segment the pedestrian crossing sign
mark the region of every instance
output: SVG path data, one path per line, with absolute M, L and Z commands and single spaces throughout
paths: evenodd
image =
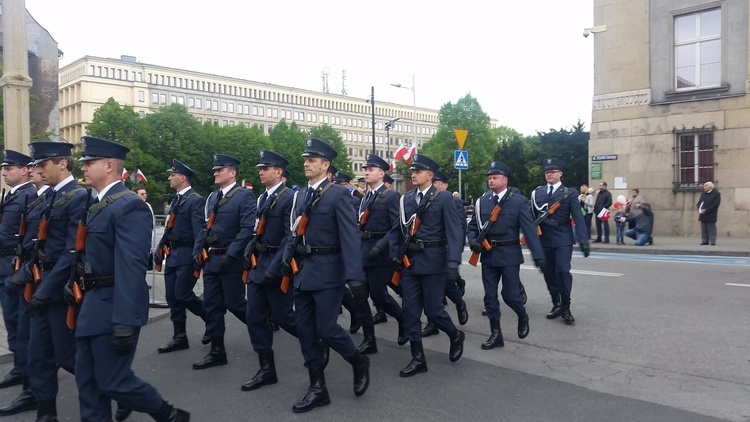
M 454 150 L 454 168 L 460 170 L 468 170 L 468 151 L 460 150 Z

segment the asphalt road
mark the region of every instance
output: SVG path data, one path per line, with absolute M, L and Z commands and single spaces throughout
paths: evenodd
M 203 331 L 195 318 L 188 321 L 192 349 L 161 356 L 155 350 L 172 334 L 169 319 L 158 320 L 143 329 L 134 367 L 137 374 L 155 385 L 169 401 L 192 412 L 195 421 L 285 420 L 438 421 L 468 420 L 487 421 L 535 421 L 558 420 L 589 421 L 669 421 L 750 420 L 750 363 L 748 355 L 750 289 L 745 287 L 748 262 L 705 259 L 680 260 L 655 257 L 632 259 L 632 255 L 602 254 L 597 258 L 574 258 L 574 285 L 572 311 L 578 323 L 567 327 L 558 320 L 545 320 L 550 303 L 541 274 L 529 266 L 522 267 L 522 278 L 529 294 L 528 311 L 531 317 L 531 334 L 523 341 L 515 336 L 516 316 L 502 304 L 502 326 L 507 346 L 487 352 L 479 348 L 490 328 L 482 316 L 480 270 L 463 264 L 461 271 L 468 284 L 466 297 L 470 312 L 464 357 L 453 365 L 447 359 L 448 339 L 443 335 L 425 339 L 429 372 L 407 379 L 398 378 L 398 371 L 409 361 L 409 348 L 395 345 L 396 327 L 394 320 L 376 326 L 379 353 L 372 356 L 372 382 L 366 395 L 357 399 L 352 392 L 351 367 L 334 353 L 326 375 L 332 404 L 303 415 L 292 414 L 290 406 L 304 395 L 308 382 L 297 341 L 281 331 L 276 336 L 276 357 L 280 383 L 252 392 L 241 392 L 239 386 L 257 371 L 257 360 L 244 327 L 230 315 L 226 340 L 230 365 L 194 372 L 190 366 L 209 350 L 198 342 Z M 60 420 L 78 420 L 77 396 L 73 376 L 63 373 L 58 404 Z M 18 387 L 0 390 L 0 403 L 7 403 L 19 393 Z M 3 419 L 25 421 L 33 419 L 32 412 Z M 132 415 L 130 421 L 151 420 L 147 415 Z M 341 326 L 348 327 L 348 314 L 340 318 Z M 10 364 L 0 366 L 3 373 L 10 369 Z M 361 342 L 361 334 L 355 334 L 355 343 Z

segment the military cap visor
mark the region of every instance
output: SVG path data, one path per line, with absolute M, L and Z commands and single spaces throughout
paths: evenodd
M 327 143 L 321 140 L 314 138 L 310 138 L 306 140 L 306 148 L 301 157 L 318 157 L 323 158 L 329 161 L 333 161 L 333 159 L 337 157 L 337 153 L 333 147 Z
M 213 156 L 214 160 L 214 165 L 211 170 L 218 170 L 227 167 L 239 167 L 241 161 L 233 157 L 227 155 L 221 154 L 216 154 Z
M 259 162 L 255 167 L 278 167 L 284 170 L 289 163 L 289 161 L 285 157 L 272 151 L 266 150 L 261 150 Z
M 82 153 L 82 157 L 77 161 L 89 161 L 109 158 L 116 159 L 125 160 L 130 148 L 120 143 L 100 138 L 88 136 L 81 137 L 81 142 L 84 147 L 84 151 Z
M 413 156 L 412 160 L 412 164 L 409 170 L 428 170 L 434 172 L 439 169 L 439 165 L 434 161 L 426 156 L 417 154 Z
M 543 159 L 542 165 L 543 163 L 543 169 L 544 171 L 551 170 L 563 170 L 563 162 L 558 159 L 554 158 L 549 158 L 544 160 Z
M 176 159 L 173 159 L 173 163 L 171 168 L 167 170 L 167 173 L 175 173 L 183 175 L 189 178 L 194 178 L 196 174 L 192 169 L 183 163 Z
M 511 172 L 509 168 L 504 163 L 497 161 L 491 161 L 488 166 L 487 175 L 500 174 L 510 178 Z
M 34 160 L 28 164 L 35 166 L 47 160 L 57 157 L 69 157 L 74 146 L 71 144 L 64 142 L 42 141 L 29 144 L 32 160 Z
M 16 151 L 6 149 L 4 152 L 4 156 L 3 161 L 0 165 L 0 167 L 11 166 L 27 166 L 32 161 L 31 157 Z

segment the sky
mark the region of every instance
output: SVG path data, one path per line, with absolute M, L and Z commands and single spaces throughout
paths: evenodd
M 174 0 L 133 0 L 123 1 L 95 0 L 26 0 L 26 7 L 39 24 L 50 32 L 64 54 L 61 67 L 85 55 L 118 58 L 122 55 L 135 56 L 139 62 L 322 92 L 321 72 L 328 67 L 330 94 L 342 92 L 342 71 L 346 70 L 346 95 L 368 99 L 374 86 L 376 104 L 382 101 L 437 109 L 470 93 L 491 118 L 526 135 L 573 126 L 579 119 L 589 129 L 593 91 L 593 37 L 583 38 L 583 28 L 593 26 L 593 0 L 560 0 L 506 1 L 465 0 L 454 3 L 417 0 L 406 1 L 384 0 L 364 3 L 341 0 L 300 1 Z M 414 92 L 392 86 L 391 82 L 414 88 Z

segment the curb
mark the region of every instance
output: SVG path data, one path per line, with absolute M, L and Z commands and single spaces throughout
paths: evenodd
M 591 246 L 592 253 L 599 252 L 634 254 L 646 254 L 679 255 L 719 256 L 732 257 L 750 257 L 750 251 L 738 251 L 716 250 L 708 249 L 694 250 L 663 249 L 658 247 L 650 246 L 621 245 L 616 247 L 600 246 Z

